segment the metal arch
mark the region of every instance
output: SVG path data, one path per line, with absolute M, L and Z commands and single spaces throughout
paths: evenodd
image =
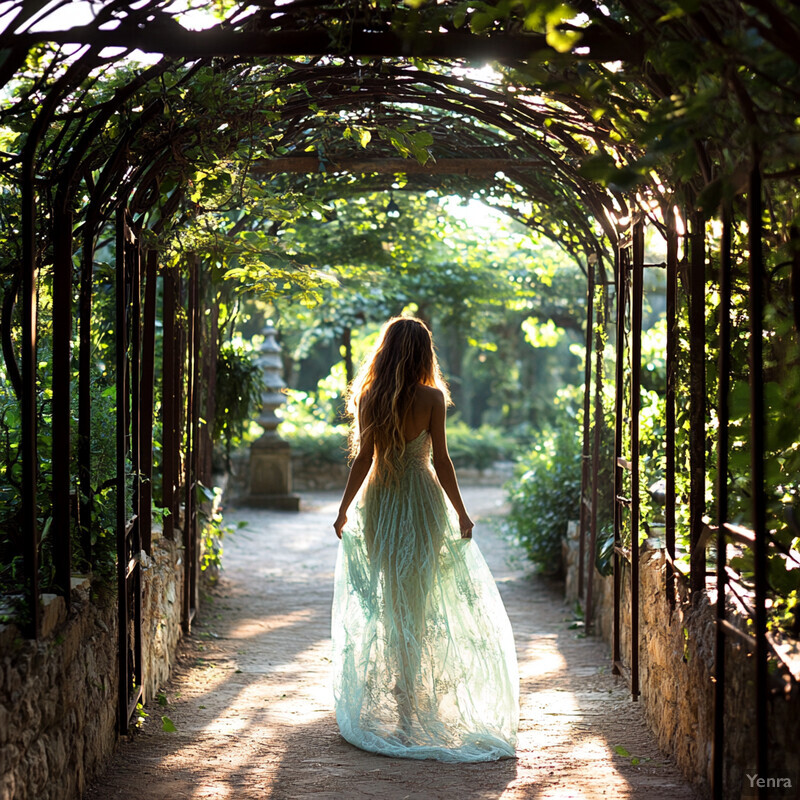
M 127 205 L 120 205 L 116 217 L 116 274 L 115 287 L 116 309 L 115 354 L 116 416 L 116 488 L 118 643 L 118 729 L 121 734 L 127 733 L 131 718 L 142 695 L 141 576 L 142 572 L 138 496 L 135 486 L 138 479 L 139 461 L 138 432 L 139 427 L 138 374 L 140 255 L 140 239 L 132 227 Z M 127 462 L 130 457 L 132 472 L 128 475 Z M 128 504 L 129 478 L 132 502 Z
M 593 628 L 595 563 L 597 552 L 599 504 L 599 480 L 601 453 L 601 432 L 605 424 L 603 406 L 604 376 L 603 370 L 605 329 L 607 324 L 607 308 L 608 304 L 607 289 L 608 283 L 605 279 L 603 262 L 599 260 L 597 266 L 590 261 L 587 280 L 592 289 L 592 310 L 596 309 L 596 321 L 591 339 L 587 336 L 587 370 L 589 374 L 585 386 L 584 410 L 586 414 L 590 414 L 591 366 L 592 343 L 594 348 L 594 387 L 593 422 L 591 430 L 584 428 L 584 453 L 591 455 L 591 467 L 587 457 L 584 462 L 584 472 L 582 476 L 579 565 L 580 575 L 586 570 L 585 598 L 579 584 L 578 595 L 584 602 L 584 618 L 587 631 Z M 587 528 L 590 533 L 587 554 L 585 540 Z M 598 303 L 594 301 L 599 289 Z M 597 280 L 598 271 L 601 279 Z
M 42 105 L 30 129 L 22 151 L 20 164 L 22 263 L 21 267 L 22 331 L 21 358 L 22 362 L 21 433 L 20 449 L 22 466 L 22 492 L 21 527 L 24 533 L 23 566 L 29 606 L 29 616 L 26 626 L 28 636 L 38 637 L 41 624 L 41 602 L 39 582 L 39 565 L 40 537 L 37 515 L 37 491 L 38 467 L 36 370 L 37 366 L 37 314 L 36 299 L 38 279 L 38 268 L 36 248 L 36 197 L 35 164 L 37 152 L 41 139 L 54 114 L 63 92 L 68 91 L 75 81 L 80 81 L 88 70 L 87 61 L 93 60 L 92 54 L 83 54 L 58 80 Z M 67 556 L 61 539 L 58 552 L 59 560 Z M 64 563 L 59 566 L 59 579 L 64 581 Z
M 766 601 L 768 589 L 766 506 L 765 475 L 766 423 L 763 372 L 764 269 L 763 248 L 763 208 L 761 168 L 757 157 L 754 157 L 748 181 L 749 270 L 750 320 L 750 379 L 752 499 L 752 520 L 754 536 L 755 608 L 756 727 L 757 733 L 756 757 L 759 776 L 769 779 L 768 711 L 769 681 Z M 768 792 L 759 788 L 759 797 L 768 797 Z
M 586 548 L 585 541 L 588 524 L 595 506 L 589 498 L 590 486 L 597 484 L 597 474 L 592 475 L 590 467 L 591 451 L 590 433 L 591 429 L 591 418 L 592 349 L 594 334 L 595 264 L 591 259 L 587 265 L 587 311 L 585 349 L 583 419 L 582 434 L 583 442 L 581 458 L 581 484 L 579 518 L 579 546 L 577 595 L 580 600 L 584 599 L 584 584 L 586 568 Z M 589 589 L 585 609 L 585 625 L 591 626 L 591 591 Z M 592 571 L 594 562 L 594 547 L 589 547 L 589 564 Z M 589 529 L 595 534 L 595 525 Z
M 670 608 L 674 610 L 676 603 L 676 571 L 674 566 L 676 554 L 675 542 L 676 524 L 675 468 L 676 460 L 676 399 L 678 347 L 677 314 L 678 266 L 678 236 L 674 208 L 665 208 L 665 218 L 667 223 L 666 238 L 666 308 L 665 312 L 667 329 L 666 342 L 665 433 L 665 544 L 667 559 L 665 570 L 665 592 Z
M 689 389 L 690 439 L 689 443 L 690 499 L 690 563 L 689 586 L 693 594 L 705 591 L 706 562 L 703 535 L 705 507 L 705 476 L 706 378 L 705 321 L 706 265 L 705 216 L 699 211 L 695 210 L 690 216 L 690 229 L 687 233 L 687 248 L 689 260 Z
M 616 263 L 617 298 L 615 404 L 614 489 L 614 602 L 612 652 L 612 672 L 626 677 L 633 701 L 640 696 L 639 678 L 639 516 L 640 510 L 639 425 L 644 248 L 644 223 L 640 214 L 632 219 L 630 233 L 619 241 Z M 630 649 L 627 665 L 622 652 L 621 606 L 623 573 L 626 568 L 629 572 L 631 592 L 630 625 Z M 629 413 L 630 453 L 623 454 L 625 408 Z M 626 549 L 622 542 L 623 516 L 629 514 L 630 546 Z M 626 472 L 630 474 L 630 497 L 625 497 L 623 485 Z M 630 312 L 630 346 L 626 347 L 626 325 Z M 630 367 L 630 381 L 627 389 L 626 365 Z
M 725 800 L 724 784 L 725 714 L 726 637 L 725 632 L 727 590 L 727 539 L 725 528 L 728 521 L 728 490 L 729 402 L 731 363 L 731 265 L 732 213 L 731 204 L 725 201 L 722 211 L 722 231 L 720 249 L 719 288 L 720 297 L 719 310 L 719 379 L 717 405 L 719 424 L 717 451 L 717 548 L 716 581 L 717 591 L 714 672 L 714 724 L 712 789 L 715 800 Z
M 199 455 L 200 369 L 201 313 L 199 283 L 199 259 L 193 253 L 189 258 L 188 303 L 187 324 L 184 330 L 186 359 L 185 458 L 183 541 L 184 574 L 182 604 L 182 623 L 184 632 L 189 633 L 199 604 L 199 550 L 197 533 L 198 527 Z

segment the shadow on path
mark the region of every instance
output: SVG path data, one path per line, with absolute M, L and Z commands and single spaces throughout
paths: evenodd
M 521 723 L 517 759 L 484 764 L 460 765 L 386 758 L 357 750 L 338 736 L 329 684 L 330 608 L 334 565 L 338 543 L 331 528 L 339 497 L 325 493 L 306 497 L 301 514 L 244 509 L 228 512 L 226 519 L 247 519 L 250 527 L 225 543 L 225 573 L 209 598 L 191 637 L 182 643 L 179 664 L 166 692 L 167 706 L 148 703 L 149 719 L 132 741 L 122 743 L 107 771 L 86 793 L 89 800 L 116 798 L 143 800 L 346 798 L 376 798 L 414 800 L 493 798 L 639 798 L 682 800 L 696 797 L 675 768 L 658 750 L 644 722 L 640 705 L 629 702 L 625 686 L 609 674 L 607 646 L 570 628 L 570 612 L 562 600 L 559 587 L 531 574 L 523 558 L 496 533 L 490 517 L 501 514 L 502 490 L 493 488 L 465 489 L 465 501 L 478 522 L 475 535 L 498 583 L 515 632 L 521 675 Z M 172 734 L 162 731 L 161 715 L 168 715 L 178 730 Z

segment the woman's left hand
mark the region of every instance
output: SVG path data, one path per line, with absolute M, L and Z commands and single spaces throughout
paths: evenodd
M 337 536 L 340 540 L 342 537 L 342 531 L 347 521 L 347 517 L 345 513 L 340 512 L 336 520 L 333 524 L 334 529 Z

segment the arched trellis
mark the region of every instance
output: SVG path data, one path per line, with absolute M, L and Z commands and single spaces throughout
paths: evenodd
M 159 105 L 148 105 L 130 117 L 126 134 L 111 148 L 104 142 L 90 150 L 95 134 L 89 135 L 89 130 L 100 132 L 106 120 L 126 110 L 126 101 L 148 82 L 167 74 L 170 64 L 163 63 L 143 72 L 106 104 L 88 125 L 64 126 L 61 135 L 42 149 L 40 142 L 46 130 L 56 117 L 59 104 L 71 93 L 79 89 L 95 69 L 114 60 L 102 57 L 100 47 L 117 44 L 126 47 L 138 45 L 199 59 L 182 78 L 187 87 L 193 74 L 211 64 L 221 70 L 228 69 L 242 56 L 288 55 L 321 52 L 337 55 L 344 53 L 350 62 L 334 68 L 319 59 L 300 64 L 290 62 L 281 78 L 286 84 L 317 85 L 320 103 L 315 106 L 341 107 L 347 94 L 355 95 L 350 104 L 384 103 L 388 106 L 435 107 L 442 111 L 465 110 L 465 115 L 502 134 L 475 141 L 475 146 L 505 148 L 504 157 L 516 162 L 500 180 L 493 172 L 493 181 L 500 188 L 514 187 L 521 195 L 532 194 L 541 200 L 543 206 L 552 208 L 563 202 L 569 213 L 569 221 L 583 236 L 584 252 L 598 257 L 602 266 L 603 249 L 592 226 L 580 212 L 580 206 L 588 207 L 597 223 L 610 238 L 616 250 L 617 322 L 622 326 L 625 294 L 622 290 L 630 276 L 635 308 L 640 299 L 642 258 L 640 243 L 641 229 L 634 226 L 632 248 L 628 256 L 625 236 L 621 240 L 623 247 L 617 247 L 617 227 L 607 218 L 606 213 L 625 219 L 636 204 L 636 198 L 629 206 L 627 194 L 621 190 L 609 193 L 579 171 L 591 149 L 577 146 L 565 131 L 572 123 L 579 138 L 591 134 L 595 146 L 612 146 L 603 125 L 592 125 L 591 103 L 584 98 L 577 99 L 563 90 L 550 92 L 549 98 L 567 107 L 574 101 L 578 107 L 574 114 L 555 121 L 555 134 L 550 145 L 535 135 L 558 115 L 555 107 L 546 114 L 474 83 L 469 84 L 470 94 L 464 92 L 464 79 L 455 81 L 431 72 L 410 76 L 408 67 L 387 67 L 382 58 L 408 55 L 410 50 L 424 56 L 446 57 L 496 55 L 506 59 L 526 59 L 532 52 L 547 49 L 546 39 L 532 34 L 496 32 L 491 38 L 457 32 L 451 26 L 441 33 L 426 29 L 420 36 L 409 38 L 392 13 L 386 12 L 366 20 L 367 5 L 348 18 L 344 34 L 331 37 L 326 25 L 337 18 L 336 10 L 321 4 L 298 4 L 298 14 L 286 14 L 286 6 L 264 7 L 258 17 L 214 31 L 190 34 L 167 23 L 168 17 L 158 14 L 158 3 L 150 3 L 124 16 L 114 31 L 100 29 L 114 17 L 104 11 L 93 24 L 77 32 L 45 34 L 22 30 L 4 44 L 9 45 L 1 70 L 6 78 L 23 64 L 29 48 L 38 41 L 77 41 L 87 43 L 90 47 L 67 65 L 63 73 L 48 87 L 19 157 L 8 160 L 10 169 L 20 169 L 22 194 L 22 306 L 23 340 L 20 350 L 22 365 L 20 381 L 23 404 L 23 524 L 31 534 L 27 540 L 27 570 L 34 583 L 30 590 L 35 612 L 38 594 L 35 584 L 37 551 L 36 518 L 35 354 L 36 336 L 35 302 L 36 274 L 39 262 L 36 232 L 36 187 L 43 185 L 38 175 L 48 171 L 52 181 L 61 181 L 51 226 L 54 249 L 54 292 L 60 295 L 59 308 L 65 308 L 71 287 L 67 280 L 71 272 L 72 248 L 70 235 L 74 210 L 69 208 L 77 187 L 74 177 L 82 181 L 83 189 L 90 188 L 92 198 L 82 221 L 82 289 L 80 299 L 82 309 L 91 299 L 91 271 L 93 244 L 100 224 L 116 215 L 124 218 L 127 205 L 133 214 L 131 221 L 158 218 L 156 225 L 166 226 L 171 216 L 179 212 L 181 189 L 173 190 L 157 215 L 153 213 L 161 170 L 179 148 L 188 147 L 187 141 L 197 134 L 197 129 L 162 130 L 157 123 Z M 692 298 L 689 364 L 691 373 L 690 386 L 693 439 L 690 447 L 692 480 L 691 511 L 692 566 L 689 577 L 690 588 L 697 593 L 705 589 L 704 529 L 704 437 L 706 405 L 704 375 L 704 309 L 701 300 L 705 294 L 705 218 L 711 214 L 695 212 L 683 215 L 691 220 L 684 254 L 689 291 Z M 601 18 L 602 14 L 590 4 L 584 4 L 592 24 L 582 29 L 584 51 L 561 60 L 564 74 L 569 72 L 569 58 L 579 61 L 608 60 L 618 56 L 628 63 L 638 62 L 647 36 L 630 33 L 631 20 L 639 20 L 644 31 L 652 33 L 653 19 L 637 8 L 635 3 L 623 3 L 632 16 L 624 24 L 615 17 Z M 756 550 L 755 647 L 759 672 L 758 725 L 762 733 L 766 731 L 766 623 L 764 615 L 766 595 L 765 559 L 768 536 L 765 528 L 763 502 L 755 504 L 752 537 Z M 760 292 L 754 290 L 751 314 L 753 357 L 751 388 L 753 402 L 753 465 L 755 496 L 759 499 L 763 489 L 763 438 L 764 416 L 759 348 L 761 324 Z M 751 155 L 751 175 L 744 188 L 751 205 L 749 216 L 751 267 L 751 286 L 760 286 L 763 267 L 760 258 L 762 243 L 760 202 L 764 154 L 758 151 Z M 713 40 L 714 24 L 728 20 L 738 4 L 725 2 L 708 17 L 700 14 L 675 24 L 675 40 L 694 41 L 700 34 Z M 301 98 L 280 115 L 278 127 L 285 123 L 284 142 L 301 143 L 305 134 L 318 139 L 319 133 L 310 126 L 312 103 Z M 668 286 L 672 286 L 678 275 L 678 255 L 675 230 L 671 227 L 669 210 L 674 201 L 657 178 L 648 184 L 650 195 L 661 200 L 667 221 L 667 254 Z M 681 203 L 694 196 L 714 177 L 707 148 L 701 141 L 698 145 L 698 173 L 686 181 Z M 668 97 L 671 90 L 668 79 L 655 71 L 645 75 L 643 70 L 642 80 L 657 97 Z M 69 353 L 61 350 L 61 372 L 53 376 L 53 392 L 62 399 L 69 396 L 69 375 L 63 372 L 64 364 L 69 364 Z M 764 19 L 756 20 L 765 35 L 774 34 L 783 16 L 768 3 Z M 54 464 L 54 499 L 56 495 L 55 474 L 59 473 L 58 496 L 63 501 L 68 483 L 68 465 L 63 459 L 65 447 L 58 467 Z M 791 45 L 786 44 L 795 28 L 788 25 L 784 40 L 777 39 L 776 49 L 793 57 Z M 613 147 L 618 157 L 636 160 L 639 150 L 618 145 Z M 593 458 L 598 454 L 596 440 L 600 413 L 597 385 L 595 391 L 595 426 L 591 432 L 595 439 Z M 196 277 L 189 291 L 193 309 L 187 309 L 190 319 L 198 307 Z M 724 532 L 730 529 L 725 520 L 724 503 L 720 502 L 719 536 L 724 543 Z M 79 102 L 73 121 L 83 122 L 92 115 Z M 460 151 L 454 147 L 441 146 L 437 154 L 442 160 Z M 717 578 L 724 594 L 725 580 L 724 559 L 717 559 L 722 564 Z M 766 775 L 766 753 L 759 749 L 759 772 Z M 719 602 L 720 624 L 717 629 L 720 636 L 724 633 L 724 604 Z M 61 313 L 58 328 L 63 334 L 70 317 Z M 721 770 L 721 737 L 715 751 L 717 768 Z M 725 392 L 720 390 L 720 420 L 724 419 Z M 64 348 L 69 338 L 54 334 L 54 342 Z M 195 327 L 186 339 L 190 350 L 196 340 Z M 672 566 L 667 572 L 667 587 L 674 580 L 676 573 Z M 265 173 L 280 167 L 268 162 L 261 168 Z M 722 793 L 721 771 L 715 782 L 716 792 Z M 293 24 L 295 32 L 305 35 L 301 43 L 291 36 Z M 774 174 L 777 180 L 785 179 L 787 170 L 777 170 Z M 79 434 L 79 445 L 86 445 L 85 426 Z M 68 431 L 62 416 L 58 426 L 62 435 Z M 372 65 L 364 57 L 377 56 L 380 63 Z M 192 402 L 188 415 L 190 425 L 195 418 Z M 596 493 L 597 478 L 586 486 Z M 78 362 L 84 363 L 87 354 L 81 349 Z M 587 326 L 587 343 L 591 345 L 591 326 Z M 478 164 L 487 154 L 485 149 L 475 160 Z M 61 515 L 70 506 L 67 502 L 59 507 Z M 187 495 L 187 511 L 191 509 L 191 491 Z M 590 432 L 587 413 L 585 433 L 587 440 Z M 743 103 L 743 117 L 748 118 L 747 103 Z M 674 337 L 671 342 L 673 358 L 676 354 Z M 51 163 L 47 170 L 40 169 L 48 159 Z M 588 379 L 586 410 L 590 404 Z M 670 501 L 669 479 L 670 470 L 668 466 L 668 505 Z M 633 318 L 631 331 L 635 333 L 637 322 Z M 118 474 L 118 483 L 124 483 L 123 473 Z M 591 524 L 591 534 L 596 535 L 596 524 Z M 617 461 L 614 469 L 626 469 Z M 189 365 L 194 363 L 195 356 L 189 355 Z M 595 505 L 589 508 L 592 517 L 596 511 Z M 636 355 L 634 346 L 633 368 L 635 372 Z M 191 488 L 191 475 L 184 481 Z M 523 167 L 525 159 L 535 163 Z M 184 364 L 185 360 L 178 358 L 175 364 Z M 561 58 L 548 51 L 555 61 Z M 19 9 L 23 19 L 27 10 Z M 97 179 L 91 174 L 100 169 Z M 615 458 L 626 460 L 619 452 Z M 621 418 L 618 413 L 618 437 Z M 722 230 L 730 232 L 729 223 Z M 87 155 L 79 154 L 83 146 Z M 720 455 L 724 461 L 724 444 Z M 546 166 L 543 180 L 541 167 Z
M 54 361 L 62 367 L 53 376 L 54 406 L 69 409 L 71 388 L 70 359 L 74 207 L 76 192 L 87 190 L 87 171 L 98 172 L 91 180 L 91 197 L 80 222 L 81 259 L 79 313 L 78 449 L 79 513 L 84 557 L 91 566 L 91 525 L 93 498 L 90 446 L 92 414 L 89 375 L 93 259 L 97 237 L 110 221 L 116 219 L 117 375 L 117 552 L 120 646 L 120 726 L 124 730 L 141 692 L 141 634 L 139 623 L 140 567 L 135 553 L 148 550 L 149 510 L 145 489 L 151 484 L 146 469 L 151 466 L 152 398 L 152 306 L 156 280 L 155 253 L 141 250 L 144 218 L 160 195 L 156 190 L 161 165 L 171 156 L 185 131 L 164 133 L 156 124 L 164 102 L 158 97 L 146 103 L 111 149 L 92 150 L 97 134 L 114 114 L 119 114 L 136 91 L 165 73 L 167 67 L 150 68 L 125 87 L 81 130 L 58 138 L 39 153 L 35 136 L 30 137 L 22 160 L 30 175 L 48 159 L 57 184 L 56 201 L 50 228 L 59 232 L 54 253 Z M 163 464 L 164 507 L 170 511 L 166 529 L 179 522 L 189 570 L 184 592 L 184 625 L 188 628 L 195 603 L 197 538 L 193 490 L 199 468 L 191 459 L 196 450 L 200 412 L 195 391 L 199 310 L 196 273 L 192 272 L 187 286 L 186 327 L 182 330 L 166 329 L 163 378 L 165 441 L 171 441 Z M 60 444 L 53 463 L 54 531 L 70 531 L 71 472 L 68 417 L 63 414 L 53 419 L 54 440 Z M 23 500 L 23 526 L 29 531 L 26 570 L 31 606 L 30 632 L 38 631 L 39 602 L 36 481 L 30 478 L 30 490 Z M 37 117 L 40 129 L 46 129 L 58 104 L 101 62 L 90 50 L 69 66 Z M 23 329 L 21 396 L 34 397 L 35 375 L 23 367 L 34 363 L 36 322 L 28 317 Z M 71 552 L 69 536 L 60 535 L 55 587 L 69 600 Z M 37 460 L 35 406 L 23 422 L 23 459 L 33 476 Z M 22 256 L 28 268 L 21 292 L 33 308 L 35 301 L 37 259 L 32 245 Z M 168 224 L 180 201 L 181 189 L 175 189 L 155 217 L 154 230 Z M 171 326 L 175 274 L 162 276 L 165 325 Z M 602 247 L 585 218 L 575 217 L 575 226 L 587 236 L 587 247 L 602 253 Z M 37 213 L 31 204 L 22 219 L 27 241 L 36 241 Z M 285 109 L 282 116 L 291 124 L 310 111 L 307 103 Z M 128 485 L 127 458 L 135 475 L 143 471 L 144 480 L 135 479 L 132 499 L 119 489 Z M 139 297 L 142 280 L 149 298 L 143 328 L 139 324 L 142 308 Z M 187 403 L 183 409 L 171 404 L 188 382 Z M 187 452 L 182 466 L 175 459 L 182 439 Z M 329 103 L 341 106 L 343 97 L 332 95 Z M 63 167 L 58 164 L 59 146 L 65 157 Z M 364 101 L 358 96 L 351 100 L 356 108 Z M 185 495 L 182 515 L 178 492 Z M 514 178 L 522 179 L 517 160 Z M 146 150 L 138 144 L 143 139 L 151 146 Z M 485 185 L 486 177 L 480 176 L 476 185 Z M 183 417 L 186 433 L 178 433 Z M 463 176 L 474 185 L 475 176 Z M 403 101 L 421 98 L 400 96 Z M 182 79 L 188 83 L 192 70 Z M 545 225 L 542 232 L 554 235 Z

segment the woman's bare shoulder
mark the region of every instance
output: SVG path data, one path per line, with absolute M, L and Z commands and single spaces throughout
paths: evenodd
M 444 396 L 441 390 L 437 387 L 419 384 L 417 387 L 416 398 L 423 404 L 430 407 L 444 403 Z

